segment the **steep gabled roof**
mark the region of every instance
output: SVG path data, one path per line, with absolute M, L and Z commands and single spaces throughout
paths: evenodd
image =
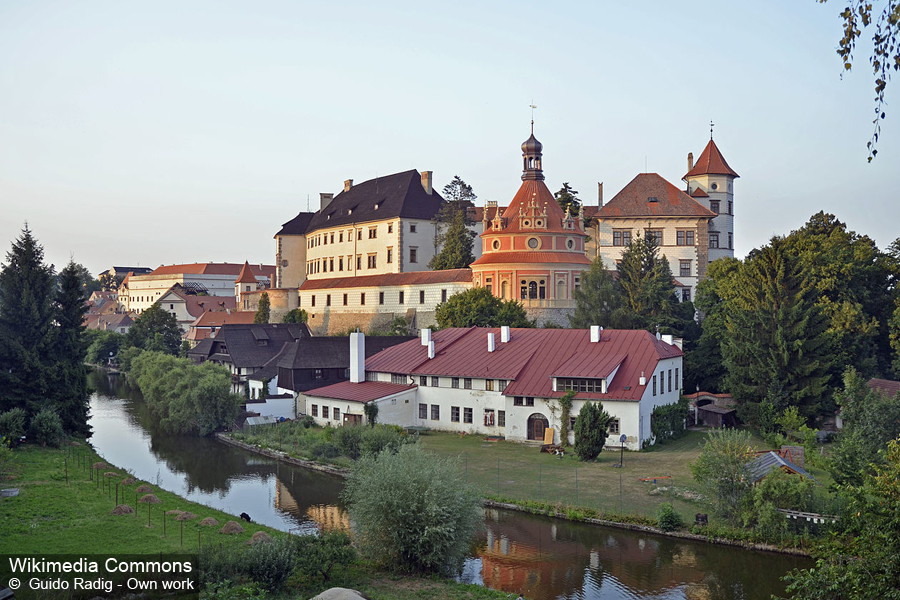
M 473 328 L 442 329 L 431 336 L 436 348 L 434 358 L 427 359 L 427 350 L 417 339 L 380 352 L 366 362 L 366 371 L 405 373 L 416 375 L 504 379 L 511 380 L 504 394 L 508 396 L 561 397 L 564 392 L 552 390 L 554 376 L 582 377 L 605 378 L 615 371 L 606 394 L 579 393 L 579 397 L 614 400 L 639 401 L 647 385 L 638 385 L 642 372 L 651 377 L 659 360 L 681 356 L 683 351 L 641 330 L 606 330 L 601 332 L 601 342 L 590 343 L 590 330 L 512 329 L 509 343 L 500 342 L 500 328 Z M 488 352 L 487 333 L 494 333 L 495 350 Z
M 254 284 L 258 283 L 256 278 L 253 274 L 251 270 L 248 262 L 245 262 L 235 282 L 236 283 L 250 283 Z
M 264 365 L 282 350 L 285 344 L 290 343 L 297 339 L 309 338 L 310 334 L 306 324 L 227 324 L 220 329 L 215 338 L 202 339 L 188 354 L 192 359 L 214 359 L 229 362 L 236 367 L 258 368 Z M 265 339 L 259 335 L 260 330 L 265 332 Z
M 699 175 L 710 174 L 729 175 L 738 178 L 739 176 L 727 163 L 713 140 L 711 139 L 690 171 L 684 175 L 683 179 Z
M 751 481 L 755 483 L 766 477 L 773 469 L 783 469 L 803 476 L 815 482 L 815 478 L 801 467 L 786 459 L 780 456 L 775 451 L 770 451 L 759 456 L 747 465 Z
M 664 217 L 691 217 L 714 218 L 716 214 L 703 206 L 685 193 L 656 173 L 646 173 L 638 175 L 596 213 L 599 218 L 626 217 L 641 217 L 645 218 Z
M 313 337 L 299 340 L 289 344 L 281 355 L 277 364 L 278 368 L 293 369 L 334 368 L 348 368 L 350 364 L 350 349 L 348 337 Z M 410 336 L 365 336 L 365 357 L 370 357 L 390 347 L 415 339 Z
M 318 211 L 313 215 L 307 227 L 307 233 L 322 228 L 349 225 L 400 217 L 405 218 L 429 220 L 439 211 L 445 201 L 435 190 L 429 195 L 422 186 L 420 174 L 415 169 L 359 183 L 338 194 L 325 208 Z

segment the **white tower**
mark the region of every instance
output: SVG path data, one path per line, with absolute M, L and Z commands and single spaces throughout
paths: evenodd
M 687 184 L 687 193 L 700 203 L 718 215 L 709 224 L 709 247 L 708 260 L 712 261 L 722 257 L 734 257 L 734 205 L 733 188 L 734 182 L 739 176 L 727 163 L 713 140 L 712 137 L 695 164 L 692 153 L 688 155 L 688 171 L 683 179 Z

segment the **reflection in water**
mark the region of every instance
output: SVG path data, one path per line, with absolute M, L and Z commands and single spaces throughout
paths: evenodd
M 754 600 L 785 592 L 778 577 L 792 568 L 811 566 L 811 561 L 785 556 L 750 552 L 726 547 L 683 542 L 626 531 L 565 522 L 548 518 L 494 510 L 485 510 L 485 531 L 466 563 L 461 580 L 513 593 L 523 592 L 531 600 L 579 599 L 599 600 L 628 598 Z M 94 372 L 91 383 L 98 392 L 91 398 L 92 445 L 108 460 L 132 472 L 136 476 L 194 501 L 235 514 L 246 511 L 254 520 L 278 529 L 306 532 L 319 528 L 349 530 L 349 518 L 339 499 L 341 479 L 292 467 L 204 438 L 166 435 L 156 431 L 138 392 L 131 390 L 120 377 Z

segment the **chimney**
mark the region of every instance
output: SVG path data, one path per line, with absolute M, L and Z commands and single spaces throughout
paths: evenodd
M 687 156 L 688 166 L 688 172 L 689 172 L 693 169 L 694 165 L 694 161 L 692 152 L 689 152 Z
M 488 352 L 493 352 L 495 349 L 495 340 L 494 333 L 487 333 Z
M 598 205 L 599 207 L 603 207 L 604 203 L 603 198 L 603 182 L 598 182 Z
M 645 386 L 647 381 L 643 371 L 642 370 L 641 375 L 639 381 L 639 383 L 641 386 Z
M 421 344 L 424 346 L 428 346 L 431 341 L 431 332 L 430 328 L 426 328 L 421 330 L 420 334 L 421 336 Z
M 590 327 L 590 339 L 591 343 L 599 343 L 601 340 L 601 336 L 600 332 L 601 330 L 600 326 L 594 325 Z
M 501 343 L 508 343 L 510 340 L 510 326 L 501 326 Z
M 333 199 L 333 193 L 320 193 L 320 210 L 324 210 Z M 351 184 L 352 186 L 352 180 L 350 180 Z M 347 189 L 345 186 L 345 191 Z
M 350 334 L 350 381 L 353 383 L 360 383 L 365 381 L 365 334 L 357 331 Z
M 424 189 L 427 194 L 432 195 L 432 171 L 422 171 L 421 174 L 421 182 Z
M 669 345 L 674 345 L 674 336 L 670 334 L 666 334 L 662 335 L 662 341 L 668 344 Z
M 427 346 L 428 350 L 428 359 L 433 359 L 435 354 L 434 342 L 430 341 Z
M 353 184 L 353 179 L 349 179 L 344 181 L 344 192 L 348 191 L 352 188 Z

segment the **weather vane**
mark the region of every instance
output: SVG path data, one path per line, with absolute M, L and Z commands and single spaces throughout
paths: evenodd
M 532 102 L 529 106 L 531 109 L 531 132 L 533 136 L 534 115 L 534 111 L 537 107 L 533 103 L 533 100 Z
M 712 120 L 710 122 L 710 138 L 712 141 L 713 137 L 713 130 L 714 124 Z

